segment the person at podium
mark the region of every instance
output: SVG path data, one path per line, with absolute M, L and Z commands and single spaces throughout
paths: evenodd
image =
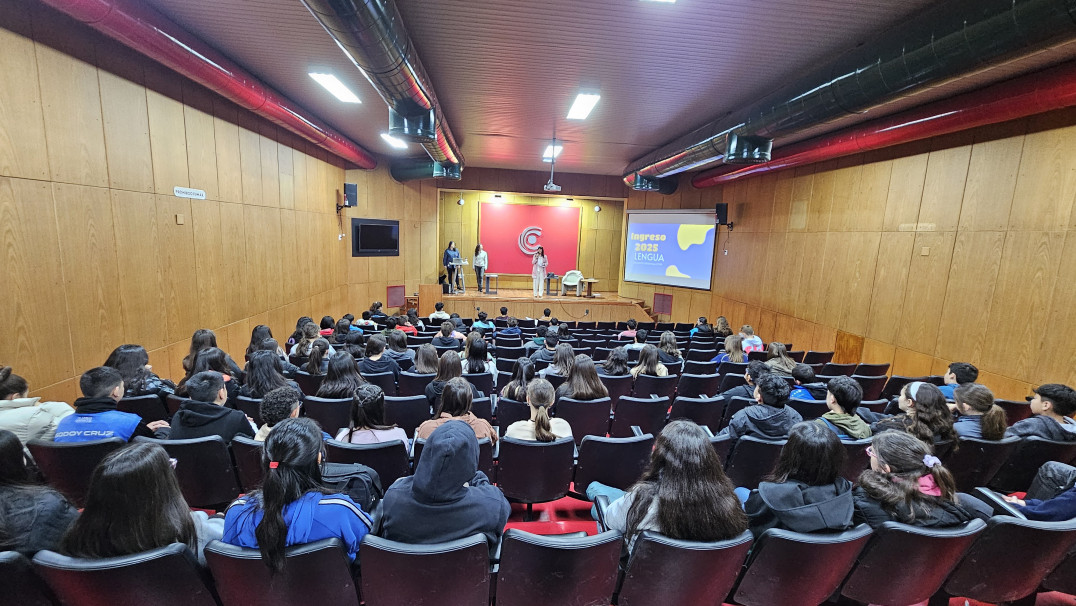
M 460 254 L 457 249 L 454 241 L 450 241 L 443 254 L 443 259 L 442 264 L 446 271 L 447 278 L 446 282 L 449 286 L 450 295 L 456 292 L 455 287 L 458 270 L 458 266 L 452 264 L 460 259 Z

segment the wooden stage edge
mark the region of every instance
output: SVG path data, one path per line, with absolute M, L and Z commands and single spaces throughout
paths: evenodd
M 491 319 L 500 315 L 500 307 L 507 307 L 509 316 L 520 318 L 527 317 L 535 318 L 541 317 L 543 308 L 550 308 L 552 316 L 564 321 L 622 321 L 633 318 L 649 322 L 649 318 L 642 306 L 643 300 L 619 296 L 615 293 L 605 293 L 593 298 L 577 297 L 573 294 L 562 296 L 545 296 L 539 299 L 532 296 L 532 291 L 528 289 L 502 289 L 496 294 L 485 294 L 469 288 L 465 294 L 446 295 L 433 292 L 429 293 L 441 297 L 429 302 L 421 299 L 420 312 L 428 307 L 430 311 L 421 315 L 427 315 L 433 311 L 433 304 L 440 300 L 445 303 L 445 312 L 458 313 L 462 317 L 476 317 L 479 310 L 485 311 Z

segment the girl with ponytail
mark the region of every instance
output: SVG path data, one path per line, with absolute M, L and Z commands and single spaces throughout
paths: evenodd
M 572 437 L 572 431 L 568 422 L 560 418 L 550 418 L 548 408 L 553 404 L 555 397 L 555 391 L 550 382 L 544 379 L 536 379 L 528 384 L 526 391 L 527 402 L 530 406 L 530 419 L 515 422 L 510 425 L 505 433 L 505 437 L 521 440 L 544 442 L 551 442 L 561 438 Z
M 961 438 L 979 438 L 989 440 L 1001 440 L 1007 428 L 1007 418 L 1003 409 L 995 403 L 994 395 L 988 388 L 980 384 L 968 383 L 957 386 L 954 391 L 955 407 L 960 416 L 954 423 L 954 429 Z
M 318 338 L 313 342 L 309 351 L 309 356 L 308 361 L 303 368 L 309 375 L 322 375 L 326 374 L 328 367 L 328 361 L 330 354 L 331 347 L 328 341 L 322 338 Z
M 261 489 L 237 500 L 228 508 L 225 519 L 223 541 L 233 545 L 260 550 L 263 560 L 272 572 L 279 572 L 285 565 L 285 547 L 329 538 L 339 538 L 344 542 L 350 559 L 355 560 L 360 543 L 371 527 L 370 517 L 358 505 L 344 494 L 329 494 L 322 486 L 321 465 L 325 459 L 321 428 L 310 418 L 289 418 L 277 424 L 266 439 L 263 454 L 265 477 Z
M 963 524 L 976 517 L 980 506 L 987 511 L 983 517 L 989 517 L 989 509 L 966 495 L 957 496 L 954 478 L 925 443 L 911 434 L 899 431 L 887 431 L 874 436 L 871 447 L 867 449 L 872 468 L 862 473 L 853 492 L 855 507 L 854 523 L 866 523 L 875 528 L 888 520 L 925 527 L 948 527 Z

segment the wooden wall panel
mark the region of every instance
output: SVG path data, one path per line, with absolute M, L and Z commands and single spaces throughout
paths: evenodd
M 939 233 L 920 233 L 916 235 L 909 267 L 909 276 L 896 343 L 898 346 L 925 353 L 932 353 L 935 349 L 940 322 L 940 315 L 944 301 L 955 238 L 955 232 Z
M 157 212 L 153 194 L 111 189 L 113 218 L 120 280 L 118 286 L 121 297 L 120 301 L 126 342 L 141 344 L 148 349 L 155 349 L 167 345 L 166 330 L 168 310 L 164 294 L 162 271 L 158 253 L 160 247 L 157 226 Z
M 1068 232 L 1065 239 L 1063 253 L 1050 303 L 1049 315 L 1039 330 L 1042 335 L 1042 344 L 1036 347 L 1032 343 L 1027 351 L 1032 361 L 1031 370 L 1028 379 L 1035 384 L 1054 382 L 1063 382 L 1070 385 L 1076 384 L 1076 348 L 1072 348 L 1072 336 L 1076 334 L 1076 307 L 1073 303 L 1076 299 L 1076 232 Z
M 971 152 L 971 133 L 959 133 L 954 136 L 959 141 L 970 141 L 967 145 L 939 149 L 929 153 L 925 185 L 918 220 L 922 224 L 933 224 L 936 231 L 952 231 L 956 229 L 960 214 L 961 203 L 963 199 Z
M 157 213 L 157 225 L 160 248 L 159 254 L 163 293 L 168 302 L 167 323 L 167 343 L 173 343 L 190 337 L 195 330 L 201 327 L 199 321 L 199 295 L 195 258 L 193 230 L 194 223 L 191 219 L 192 200 L 171 196 L 157 195 L 156 199 Z
M 41 44 L 35 45 L 45 130 L 45 139 L 49 161 L 51 178 L 55 181 L 104 187 L 108 186 L 108 174 L 102 122 L 101 98 L 96 69 L 91 65 L 82 61 L 74 60 L 58 51 Z
M 46 147 L 40 143 L 46 140 L 41 103 L 37 64 L 33 41 L 12 31 L 0 28 L 0 72 L 4 79 L 4 85 L 0 87 L 0 176 L 8 176 L 43 180 L 49 178 L 49 160 Z M 29 29 L 28 15 L 11 7 L 3 8 L 5 20 L 20 20 L 23 28 Z M 28 146 L 27 142 L 40 142 Z
M 147 97 L 155 187 L 156 193 L 171 195 L 175 187 L 190 187 L 190 183 L 187 160 L 186 132 L 183 108 L 181 103 L 154 91 L 147 91 Z
M 1017 169 L 1020 165 L 1019 158 L 1023 148 L 1025 123 L 1020 122 L 1003 124 L 995 134 L 1008 135 L 1000 139 L 986 139 L 973 145 L 964 196 L 975 203 L 962 205 L 959 223 L 960 230 L 979 230 L 1004 231 L 1007 227 L 1015 189 Z
M 145 87 L 103 71 L 99 71 L 104 130 L 108 165 L 109 188 L 137 191 L 153 191 L 154 177 L 150 142 L 148 109 Z
M 919 208 L 922 200 L 928 159 L 928 154 L 923 153 L 899 158 L 893 161 L 883 226 L 884 231 L 897 231 L 901 225 L 913 224 L 918 221 Z
M 217 153 L 214 118 L 208 114 L 188 106 L 184 106 L 183 111 L 190 187 L 206 191 L 207 199 L 216 200 L 221 198 L 220 191 L 218 186 Z
M 968 232 L 957 233 L 944 301 L 935 355 L 955 360 L 980 359 L 989 330 L 990 302 L 993 297 L 1005 241 L 1005 232 Z
M 214 122 L 214 137 L 217 174 L 217 180 L 219 191 L 219 200 L 230 202 L 239 202 L 243 200 L 243 186 L 240 156 L 239 129 L 236 125 L 215 117 Z
M 1009 230 L 1055 230 L 1070 227 L 1071 212 L 1076 191 L 1076 159 L 1071 152 L 1076 142 L 1076 125 L 1036 132 L 1029 132 L 1025 137 L 1009 223 Z

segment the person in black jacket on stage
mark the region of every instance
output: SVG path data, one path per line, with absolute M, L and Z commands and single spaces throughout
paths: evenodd
M 460 254 L 454 241 L 450 241 L 443 254 L 442 264 L 445 269 L 447 277 L 446 282 L 449 286 L 451 293 L 454 294 L 456 290 L 458 267 L 452 264 L 460 259 Z

